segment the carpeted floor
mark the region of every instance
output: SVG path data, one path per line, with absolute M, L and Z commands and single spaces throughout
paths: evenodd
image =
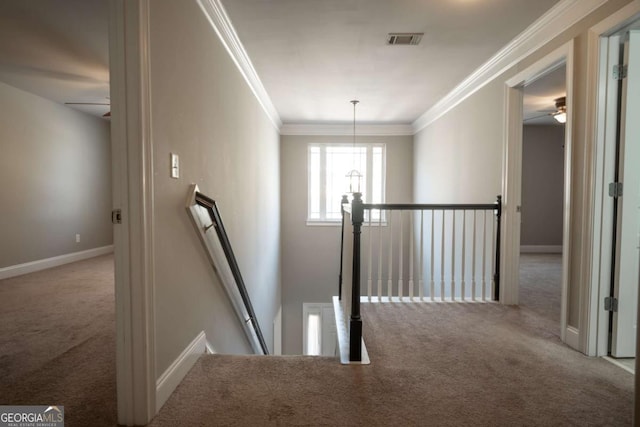
M 300 425 L 357 426 L 431 425 L 474 426 L 626 426 L 632 423 L 633 376 L 601 359 L 589 358 L 563 345 L 559 339 L 559 283 L 554 281 L 559 259 L 553 256 L 523 257 L 522 307 L 508 307 L 492 304 L 369 304 L 363 306 L 364 333 L 372 364 L 368 366 L 341 366 L 332 358 L 294 356 L 272 357 L 215 355 L 202 357 L 150 425 L 156 427 L 181 425 L 276 426 Z
M 522 254 L 520 260 L 520 270 L 519 304 L 525 314 L 532 318 L 534 323 L 544 332 L 560 337 L 561 295 L 562 267 L 562 254 Z
M 0 405 L 63 405 L 65 409 L 66 426 L 112 426 L 116 424 L 115 343 L 115 311 L 113 267 L 113 256 L 108 255 L 0 281 L 0 379 Z
M 559 320 L 538 288 L 529 300 L 525 277 L 522 291 L 523 305 L 518 308 L 489 304 L 463 304 L 367 305 L 362 309 L 365 321 L 365 338 L 373 363 L 369 366 L 340 366 L 334 358 L 293 356 L 283 357 L 233 356 L 219 355 L 202 357 L 150 426 L 378 425 L 631 425 L 633 376 L 603 360 L 588 358 L 560 344 L 558 336 Z M 0 404 L 64 404 L 67 427 L 116 425 L 113 258 L 106 256 L 20 277 L 0 281 L 0 376 Z M 529 274 L 532 284 L 545 282 L 543 270 L 538 281 L 534 267 Z M 523 268 L 533 261 L 524 259 Z

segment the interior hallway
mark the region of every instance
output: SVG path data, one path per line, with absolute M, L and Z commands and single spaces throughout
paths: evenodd
M 499 426 L 506 425 L 574 426 L 595 425 L 631 425 L 633 399 L 633 376 L 601 359 L 587 357 L 565 346 L 556 337 L 544 332 L 535 316 L 523 309 L 495 304 L 448 303 L 388 304 L 363 304 L 364 338 L 373 364 L 366 366 L 342 366 L 333 358 L 305 356 L 243 356 L 209 355 L 202 356 L 150 426 L 199 425 L 355 425 L 375 426 L 412 425 Z
M 343 367 L 332 358 L 292 356 L 282 357 L 233 356 L 219 355 L 202 357 L 151 425 L 351 425 L 436 424 L 440 425 L 522 423 L 543 425 L 630 424 L 634 377 L 601 359 L 588 358 L 566 347 L 549 328 L 555 320 L 544 299 L 538 308 L 525 297 L 523 307 L 507 307 L 494 304 L 462 304 L 364 305 L 365 339 L 374 363 L 367 367 Z M 5 303 L 0 314 L 0 373 L 5 377 L 0 386 L 0 401 L 4 404 L 64 404 L 68 426 L 116 425 L 113 257 L 104 256 L 28 275 L 0 281 L 0 298 Z
M 171 426 L 183 421 L 190 425 L 447 425 L 577 425 L 631 425 L 634 376 L 598 358 L 589 358 L 560 343 L 561 255 L 524 255 L 521 260 L 521 307 L 509 307 L 496 304 L 363 304 L 365 340 L 372 362 L 369 366 L 339 366 L 334 358 L 293 356 L 287 358 L 215 355 L 202 357 L 151 424 L 155 426 Z

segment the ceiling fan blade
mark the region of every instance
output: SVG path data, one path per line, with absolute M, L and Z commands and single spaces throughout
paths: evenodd
M 552 116 L 551 112 L 546 114 L 544 114 L 532 117 L 526 118 L 522 121 L 526 122 L 528 121 L 537 119 L 542 118 L 548 116 Z
M 82 102 L 65 102 L 65 105 L 101 105 L 110 106 L 110 103 L 100 103 Z

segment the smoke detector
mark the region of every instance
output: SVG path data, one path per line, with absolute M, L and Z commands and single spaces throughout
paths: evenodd
M 424 33 L 389 33 L 387 39 L 387 44 L 392 45 L 418 45 L 423 37 Z

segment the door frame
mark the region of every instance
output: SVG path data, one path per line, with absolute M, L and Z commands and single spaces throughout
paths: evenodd
M 121 210 L 121 223 L 114 225 L 115 288 L 116 310 L 116 373 L 118 425 L 146 425 L 157 412 L 156 403 L 154 277 L 153 230 L 153 159 L 152 155 L 149 47 L 149 14 L 150 0 L 112 0 L 109 11 L 109 33 L 112 163 L 112 208 Z
M 607 118 L 607 112 L 611 108 L 617 108 L 615 96 L 608 90 L 610 56 L 609 51 L 609 40 L 614 33 L 640 18 L 640 2 L 635 1 L 589 29 L 588 40 L 587 111 L 593 125 L 588 131 L 593 142 L 593 164 L 592 185 L 594 200 L 590 207 L 593 221 L 589 287 L 584 299 L 581 303 L 581 311 L 584 315 L 584 331 L 582 331 L 585 353 L 590 356 L 606 356 L 608 352 L 608 337 L 609 319 L 608 312 L 604 312 L 604 297 L 608 296 L 610 288 L 611 258 L 611 237 L 613 220 L 612 213 L 604 207 L 609 198 L 606 186 L 608 178 L 612 173 L 613 164 L 607 164 L 611 156 L 611 145 L 607 143 L 615 139 L 615 128 Z
M 564 191 L 563 206 L 563 233 L 561 314 L 560 329 L 561 340 L 574 348 L 578 348 L 578 329 L 567 325 L 568 286 L 571 233 L 571 176 L 573 109 L 573 100 L 574 44 L 571 40 L 509 79 L 505 85 L 505 133 L 503 153 L 503 181 L 502 185 L 503 201 L 502 260 L 500 274 L 503 279 L 500 300 L 504 304 L 518 305 L 519 295 L 520 227 L 521 223 L 520 209 L 522 197 L 521 183 L 522 179 L 523 111 L 523 87 L 536 80 L 556 68 L 564 64 L 566 68 L 566 95 L 567 121 L 565 125 Z

